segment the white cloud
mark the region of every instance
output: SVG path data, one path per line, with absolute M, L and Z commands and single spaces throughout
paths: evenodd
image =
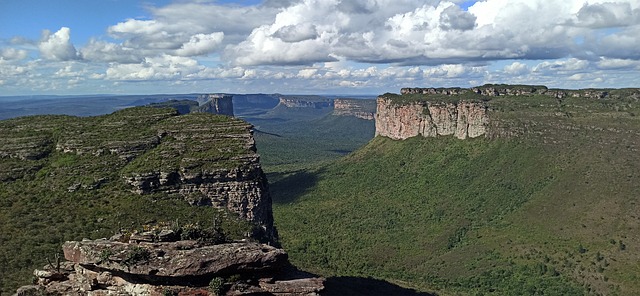
M 38 46 L 41 56 L 47 59 L 64 61 L 78 59 L 78 54 L 74 46 L 70 41 L 70 29 L 66 27 L 63 27 L 52 35 L 48 30 L 44 30 L 42 38 Z
M 157 80 L 180 79 L 187 76 L 196 74 L 204 69 L 196 60 L 190 58 L 166 55 L 158 57 L 146 58 L 144 62 L 137 64 L 113 64 L 107 69 L 105 78 L 111 80 Z
M 318 73 L 318 69 L 312 68 L 305 68 L 307 69 L 302 69 L 299 71 L 297 76 L 301 78 L 305 78 L 308 79 L 313 77 Z
M 22 60 L 26 58 L 27 56 L 27 52 L 28 51 L 19 49 L 11 48 L 5 48 L 0 50 L 0 60 Z
M 298 42 L 310 39 L 314 39 L 318 37 L 318 34 L 316 28 L 313 24 L 306 23 L 299 25 L 289 25 L 282 27 L 275 32 L 272 36 L 282 40 L 286 42 Z
M 519 62 L 515 62 L 511 64 L 504 67 L 504 72 L 508 74 L 515 75 L 521 75 L 526 73 L 530 71 L 527 65 Z
M 589 66 L 589 62 L 587 61 L 574 58 L 564 60 L 546 61 L 541 63 L 534 67 L 533 71 L 540 72 L 553 72 L 557 73 L 560 72 L 564 72 L 579 71 L 584 70 Z
M 92 62 L 105 62 L 128 63 L 140 63 L 144 58 L 140 51 L 124 47 L 119 44 L 111 43 L 92 39 L 86 46 L 80 49 L 80 56 L 85 60 Z
M 213 52 L 221 43 L 224 38 L 224 32 L 216 32 L 209 34 L 198 34 L 191 36 L 190 40 L 182 45 L 181 48 L 176 51 L 177 54 L 181 56 L 193 56 L 204 55 Z
M 639 68 L 640 66 L 640 61 L 628 59 L 613 59 L 603 58 L 596 63 L 598 68 L 601 69 L 622 69 Z
M 583 26 L 591 28 L 603 28 L 625 26 L 636 24 L 640 18 L 640 12 L 637 8 L 632 10 L 631 4 L 622 2 L 610 2 L 589 4 L 585 2 L 583 7 L 577 12 L 575 24 L 579 26 Z

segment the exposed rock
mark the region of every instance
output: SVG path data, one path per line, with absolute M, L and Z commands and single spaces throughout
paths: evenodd
M 232 95 L 220 94 L 210 94 L 206 95 L 202 95 L 197 98 L 197 100 L 200 104 L 200 106 L 192 112 L 196 112 L 207 113 L 234 116 Z
M 218 282 L 217 289 L 226 295 L 247 295 L 264 294 L 287 295 L 317 295 L 324 287 L 324 279 L 297 270 L 289 264 L 284 250 L 262 244 L 247 242 L 239 242 L 215 245 L 207 245 L 194 241 L 182 241 L 158 243 L 123 243 L 104 239 L 94 241 L 66 242 L 63 246 L 66 261 L 58 267 L 47 266 L 42 270 L 36 270 L 37 285 L 21 287 L 16 295 L 36 295 L 43 292 L 52 295 L 213 295 L 210 284 L 215 278 Z
M 333 100 L 318 96 L 280 96 L 279 99 L 279 105 L 281 105 L 290 108 L 309 108 L 318 109 L 329 108 L 333 107 Z
M 376 108 L 376 100 L 360 99 L 334 99 L 334 109 L 333 114 L 339 116 L 352 116 L 363 119 L 368 120 L 374 120 Z
M 466 89 L 464 88 L 401 88 L 401 95 L 417 94 L 436 95 L 446 95 L 451 96 L 472 93 L 490 97 L 499 96 L 522 96 L 545 95 L 560 99 L 568 97 L 594 99 L 603 99 L 607 98 L 618 99 L 622 97 L 627 97 L 640 98 L 640 89 L 586 89 L 576 90 L 554 89 L 549 89 L 545 86 L 535 85 L 503 85 L 487 84 L 485 85 Z
M 376 126 L 376 134 L 394 139 L 405 139 L 419 135 L 430 137 L 453 135 L 459 139 L 472 138 L 484 135 L 489 121 L 487 113 L 487 107 L 481 102 L 471 102 L 463 101 L 452 103 L 436 103 L 425 101 L 418 101 L 406 104 L 395 104 L 391 98 L 380 96 L 377 101 Z
M 287 261 L 287 254 L 282 250 L 267 245 L 255 243 L 231 243 L 206 246 L 202 246 L 194 241 L 162 242 L 156 243 L 124 243 L 105 240 L 95 240 L 97 241 L 67 242 L 63 245 L 63 251 L 66 259 L 84 266 L 88 266 L 97 271 L 108 271 L 114 274 L 120 274 L 125 273 L 130 276 L 138 276 L 151 283 L 168 282 L 170 278 L 193 277 L 219 275 L 229 275 L 252 272 L 264 272 L 274 270 L 284 266 Z

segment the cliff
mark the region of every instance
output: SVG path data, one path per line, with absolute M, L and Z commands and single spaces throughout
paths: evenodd
M 279 99 L 279 106 L 283 106 L 289 108 L 309 108 L 316 109 L 333 108 L 333 100 L 324 98 L 320 96 L 280 96 Z
M 201 104 L 192 112 L 198 112 L 216 114 L 234 116 L 233 105 L 233 96 L 224 94 L 210 94 L 206 95 L 202 95 L 197 98 L 197 101 Z
M 404 139 L 419 135 L 430 137 L 452 135 L 460 139 L 484 136 L 489 138 L 522 136 L 535 137 L 546 142 L 560 143 L 567 140 L 559 136 L 561 131 L 598 130 L 597 126 L 578 120 L 588 114 L 592 116 L 617 117 L 636 116 L 629 106 L 640 99 L 640 89 L 590 89 L 574 90 L 552 89 L 542 86 L 512 85 L 488 85 L 470 88 L 402 88 L 401 95 L 385 94 L 377 99 L 376 134 L 394 139 Z
M 401 88 L 401 95 L 419 94 L 428 95 L 441 95 L 452 96 L 468 94 L 474 94 L 491 97 L 502 96 L 528 96 L 543 95 L 561 99 L 566 98 L 607 99 L 618 99 L 631 97 L 640 98 L 640 89 L 631 88 L 623 89 L 581 89 L 577 90 L 559 89 L 550 89 L 545 86 L 533 85 L 521 85 L 487 84 L 482 86 L 467 88 Z
M 235 239 L 251 237 L 264 242 L 276 239 L 267 180 L 262 170 L 252 135 L 252 126 L 246 122 L 232 117 L 202 113 L 193 113 L 180 116 L 176 109 L 164 108 L 135 107 L 96 117 L 48 116 L 23 117 L 0 121 L 0 213 L 0 223 L 0 233 L 11 233 L 0 245 L 1 278 L 2 294 L 25 282 L 35 266 L 43 264 L 46 257 L 55 254 L 63 240 L 80 237 L 103 237 L 130 225 L 139 225 L 148 221 L 171 221 L 183 224 L 194 223 L 209 225 L 214 221 L 223 227 L 225 236 Z
M 334 99 L 334 109 L 333 114 L 337 116 L 351 116 L 367 120 L 374 120 L 376 109 L 376 100 L 358 99 L 350 99 L 343 98 L 339 99 Z
M 487 112 L 487 106 L 481 102 L 462 101 L 456 102 L 440 102 L 418 101 L 400 105 L 396 104 L 392 98 L 382 96 L 377 99 L 376 126 L 376 135 L 384 136 L 394 139 L 405 139 L 416 136 L 432 137 L 452 135 L 459 139 L 474 138 L 485 134 L 489 120 Z
M 225 117 L 213 117 L 203 114 L 193 114 L 189 116 L 171 117 L 158 126 L 158 141 L 151 153 L 147 153 L 131 161 L 125 169 L 122 177 L 125 183 L 131 186 L 131 190 L 139 194 L 162 193 L 181 196 L 193 205 L 208 205 L 227 209 L 242 218 L 262 226 L 269 237 L 274 236 L 272 212 L 267 180 L 261 168 L 252 135 L 252 126 L 242 120 Z

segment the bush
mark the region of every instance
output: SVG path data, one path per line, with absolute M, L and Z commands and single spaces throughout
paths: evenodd
M 213 294 L 217 296 L 222 295 L 225 282 L 223 278 L 219 277 L 214 277 L 209 283 L 209 289 Z

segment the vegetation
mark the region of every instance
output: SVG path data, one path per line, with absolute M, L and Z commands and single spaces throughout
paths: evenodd
M 634 183 L 640 171 L 637 132 L 640 128 L 637 115 L 639 104 L 632 97 L 617 99 L 557 98 L 539 95 L 528 97 L 497 97 L 488 102 L 493 123 L 491 138 L 479 138 L 461 141 L 450 137 L 430 138 L 414 138 L 403 141 L 376 138 L 358 151 L 336 161 L 319 164 L 285 162 L 296 157 L 298 150 L 271 159 L 263 152 L 263 162 L 271 183 L 275 218 L 283 246 L 296 266 L 325 276 L 350 277 L 372 277 L 439 294 L 486 295 L 574 295 L 591 294 L 634 295 L 640 293 L 637 264 L 637 226 L 637 197 L 640 190 Z M 260 151 L 269 151 L 271 145 L 278 147 L 273 138 L 257 137 Z M 316 153 L 309 144 L 308 154 Z
M 173 221 L 180 226 L 178 234 L 191 237 L 198 235 L 212 241 L 243 238 L 253 227 L 247 222 L 238 220 L 234 215 L 211 207 L 192 207 L 182 197 L 163 193 L 137 194 L 123 181 L 123 177 L 170 168 L 182 167 L 192 171 L 214 169 L 239 163 L 235 157 L 254 153 L 237 139 L 229 137 L 235 134 L 248 135 L 248 124 L 230 117 L 201 114 L 178 116 L 174 109 L 131 108 L 103 116 L 82 118 L 67 116 L 33 116 L 0 121 L 0 226 L 0 293 L 12 294 L 19 285 L 29 284 L 34 269 L 43 267 L 47 262 L 46 258 L 53 258 L 61 252 L 60 246 L 64 241 L 101 238 L 157 221 Z M 130 254 L 129 263 L 146 259 L 143 250 Z M 106 251 L 99 259 L 108 260 L 111 255 Z

